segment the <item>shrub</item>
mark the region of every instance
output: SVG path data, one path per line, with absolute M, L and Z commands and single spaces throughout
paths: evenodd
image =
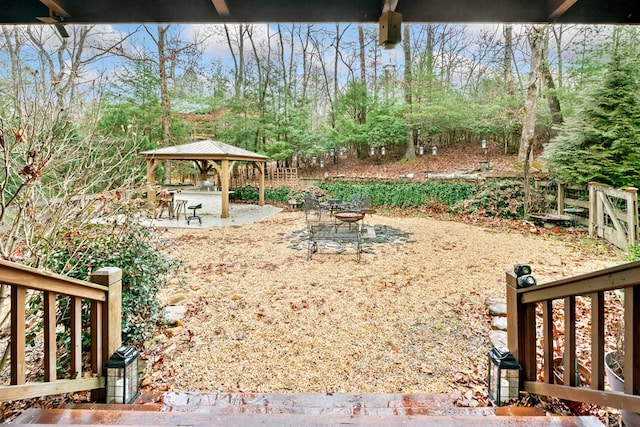
M 49 251 L 45 267 L 53 271 L 86 281 L 93 270 L 103 267 L 118 267 L 122 269 L 123 294 L 122 299 L 122 340 L 129 343 L 147 339 L 161 319 L 162 307 L 157 297 L 159 292 L 166 284 L 168 276 L 184 270 L 184 266 L 178 261 L 171 259 L 160 252 L 161 242 L 154 230 L 135 223 L 127 222 L 123 224 L 111 225 L 92 225 L 81 230 L 65 230 L 60 233 L 57 240 L 58 244 Z
M 524 185 L 521 181 L 507 180 L 500 180 L 498 181 L 489 181 L 470 199 L 457 203 L 451 210 L 456 213 L 460 213 L 508 219 L 522 218 L 524 215 L 524 202 L 525 196 Z M 544 195 L 542 191 L 532 187 L 531 194 L 532 203 L 531 212 L 541 212 L 547 210 L 544 200 Z
M 460 201 L 469 198 L 475 191 L 474 185 L 466 183 L 450 182 L 409 182 L 405 183 L 372 183 L 362 184 L 340 183 L 322 183 L 317 186 L 337 199 L 349 200 L 352 195 L 359 194 L 370 196 L 374 205 L 396 207 L 415 207 L 433 204 L 440 204 L 451 206 Z

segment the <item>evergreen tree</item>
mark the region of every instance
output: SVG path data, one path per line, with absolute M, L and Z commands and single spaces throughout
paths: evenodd
M 556 174 L 559 180 L 568 183 L 585 184 L 592 181 L 618 188 L 626 186 L 640 186 L 640 102 L 638 98 L 640 87 L 637 77 L 637 66 L 617 52 L 607 66 L 601 83 L 591 95 L 587 96 L 580 112 L 564 125 L 555 141 L 549 146 L 545 155 L 550 171 Z

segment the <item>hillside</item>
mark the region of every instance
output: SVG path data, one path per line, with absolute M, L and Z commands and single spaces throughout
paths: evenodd
M 428 153 L 418 157 L 416 162 L 401 162 L 403 150 L 388 152 L 386 156 L 375 156 L 360 160 L 355 157 L 355 153 L 348 153 L 343 156 L 338 156 L 335 162 L 327 156 L 325 160 L 325 167 L 321 169 L 318 165 L 301 169 L 301 175 L 307 177 L 326 177 L 395 179 L 405 177 L 411 173 L 416 180 L 425 179 L 429 173 L 448 174 L 456 173 L 461 174 L 480 172 L 480 162 L 488 159 L 490 166 L 489 173 L 494 174 L 507 175 L 521 173 L 522 167 L 517 161 L 517 154 L 504 154 L 503 147 L 490 147 L 489 155 L 485 155 L 479 145 L 472 145 L 468 143 L 459 143 L 459 144 L 438 148 L 436 155 L 432 155 L 430 149 Z

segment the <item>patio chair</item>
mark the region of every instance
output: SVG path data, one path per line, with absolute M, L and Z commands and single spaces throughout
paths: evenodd
M 315 197 L 304 196 L 304 200 L 305 220 L 309 222 L 310 216 L 315 216 L 315 220 L 321 221 L 322 217 L 322 213 L 328 212 Z

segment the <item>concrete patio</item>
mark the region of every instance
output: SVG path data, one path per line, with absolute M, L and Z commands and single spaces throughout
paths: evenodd
M 256 204 L 234 203 L 230 203 L 229 208 L 229 218 L 220 218 L 221 206 L 221 191 L 203 191 L 191 189 L 183 189 L 174 193 L 174 201 L 181 200 L 186 200 L 186 206 L 202 204 L 202 208 L 198 209 L 196 213 L 201 219 L 203 223 L 199 223 L 197 219 L 191 220 L 188 225 L 184 214 L 180 213 L 179 218 L 170 219 L 166 210 L 162 212 L 162 216 L 149 221 L 149 226 L 169 228 L 193 228 L 200 229 L 247 224 L 263 220 L 281 211 L 281 208 L 269 205 L 260 206 Z M 187 216 L 191 215 L 194 211 L 187 209 Z

